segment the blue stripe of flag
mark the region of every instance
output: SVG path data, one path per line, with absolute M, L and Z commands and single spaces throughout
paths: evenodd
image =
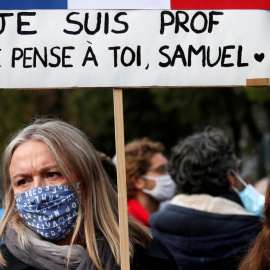
M 15 10 L 34 9 L 67 9 L 67 0 L 0 0 L 0 10 Z

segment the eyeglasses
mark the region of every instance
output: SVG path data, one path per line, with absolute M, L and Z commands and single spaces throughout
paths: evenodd
M 162 165 L 156 168 L 154 168 L 147 171 L 149 172 L 154 172 L 160 174 L 166 174 L 168 172 L 168 168 L 167 163 L 166 165 Z

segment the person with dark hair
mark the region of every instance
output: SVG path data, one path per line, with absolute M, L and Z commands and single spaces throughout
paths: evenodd
M 109 156 L 102 152 L 99 151 L 97 152 L 102 164 L 104 169 L 108 176 L 110 181 L 115 189 L 116 191 L 117 189 L 117 173 L 116 166 L 113 161 Z
M 237 269 L 239 262 L 249 245 L 250 240 L 256 236 L 261 228 L 260 217 L 244 208 L 241 198 L 231 188 L 232 186 L 236 190 L 244 190 L 238 180 L 240 177 L 237 159 L 227 138 L 222 130 L 209 127 L 204 132 L 191 136 L 180 142 L 173 148 L 169 168 L 170 173 L 177 186 L 179 194 L 175 196 L 164 210 L 153 214 L 150 218 L 150 224 L 153 232 L 172 252 L 180 269 L 196 270 L 223 269 Z
M 168 161 L 163 154 L 164 146 L 159 142 L 152 141 L 148 138 L 143 138 L 141 139 L 137 139 L 128 143 L 125 147 L 126 175 L 127 185 L 128 209 L 130 215 L 144 225 L 149 227 L 149 222 L 148 220 L 151 214 L 159 210 L 160 202 L 162 202 L 172 198 L 175 193 L 175 184 L 168 173 L 167 166 Z

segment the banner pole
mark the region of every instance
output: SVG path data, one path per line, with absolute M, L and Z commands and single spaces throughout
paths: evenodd
M 124 133 L 123 106 L 122 89 L 113 89 L 114 103 L 114 110 L 115 132 L 116 153 L 117 173 L 117 178 L 118 198 L 119 220 L 120 246 L 121 260 L 121 270 L 130 270 L 129 245 L 128 219 L 127 208 L 127 198 L 126 179 L 125 158 L 125 154 L 124 147 L 125 149 Z

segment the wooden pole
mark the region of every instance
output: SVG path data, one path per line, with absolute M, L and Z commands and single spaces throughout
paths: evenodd
M 247 79 L 246 81 L 246 85 L 249 86 L 270 86 L 270 79 L 268 78 L 262 78 L 258 79 Z
M 118 198 L 119 220 L 120 243 L 121 261 L 121 270 L 130 270 L 129 245 L 128 219 L 127 208 L 127 197 L 126 180 L 125 157 L 124 146 L 125 148 L 124 133 L 123 108 L 122 89 L 113 89 L 114 103 L 114 110 L 115 132 L 116 154 L 117 160 L 116 158 L 117 166 Z

